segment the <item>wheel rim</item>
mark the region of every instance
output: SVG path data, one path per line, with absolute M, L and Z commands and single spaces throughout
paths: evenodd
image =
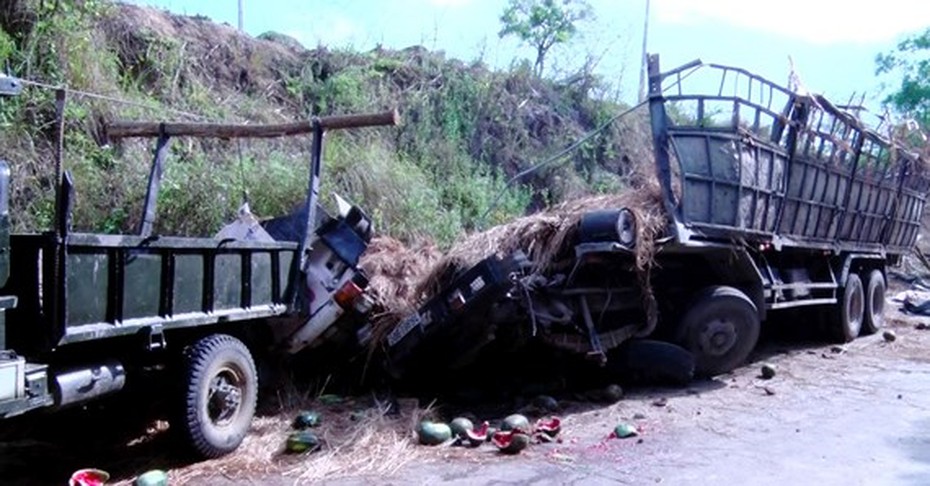
M 873 324 L 880 324 L 883 315 L 884 299 L 884 293 L 882 287 L 875 285 L 871 297 L 871 316 Z
M 207 414 L 211 422 L 218 427 L 228 426 L 235 420 L 242 405 L 242 396 L 244 392 L 244 374 L 233 366 L 226 366 L 219 370 L 210 382 L 207 398 Z
M 848 303 L 847 315 L 848 317 L 848 324 L 853 331 L 858 331 L 863 319 L 864 311 L 864 300 L 861 287 L 856 287 L 851 293 Z
M 735 323 L 729 319 L 719 318 L 708 322 L 702 327 L 697 337 L 697 344 L 702 353 L 712 356 L 721 356 L 730 351 L 737 341 L 737 333 Z

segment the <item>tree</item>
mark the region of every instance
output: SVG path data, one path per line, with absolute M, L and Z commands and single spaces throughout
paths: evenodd
M 900 85 L 884 99 L 884 103 L 904 115 L 914 119 L 920 123 L 925 130 L 930 126 L 930 27 L 926 31 L 908 38 L 899 43 L 896 49 L 884 54 L 879 54 L 876 58 L 876 74 L 881 75 L 885 74 L 900 75 Z
M 579 22 L 589 19 L 593 14 L 587 0 L 510 0 L 499 20 L 503 25 L 498 37 L 515 36 L 536 50 L 536 58 L 533 72 L 538 76 L 542 75 L 547 54 L 554 45 L 567 42 L 577 33 L 577 26 Z

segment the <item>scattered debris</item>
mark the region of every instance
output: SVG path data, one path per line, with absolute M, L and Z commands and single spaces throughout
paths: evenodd
M 623 439 L 633 437 L 639 435 L 639 431 L 636 426 L 626 423 L 621 423 L 616 426 L 611 434 L 608 438 L 618 438 Z
M 315 451 L 321 447 L 321 441 L 313 432 L 307 431 L 297 431 L 288 435 L 286 443 L 286 451 L 290 453 L 303 453 Z
M 418 438 L 420 444 L 427 445 L 438 445 L 444 443 L 452 438 L 452 431 L 448 424 L 442 423 L 436 423 L 428 421 L 424 421 L 419 424 L 416 431 Z
M 292 425 L 294 429 L 305 429 L 319 426 L 321 422 L 320 414 L 315 411 L 301 411 L 295 418 Z
M 890 330 L 885 330 L 882 335 L 884 340 L 887 342 L 894 342 L 897 338 L 896 334 L 894 331 Z
M 73 473 L 69 481 L 69 486 L 103 486 L 110 478 L 110 474 L 100 469 L 88 468 L 76 471 Z
M 764 363 L 761 367 L 761 377 L 764 379 L 770 379 L 776 376 L 776 369 L 775 365 L 768 363 Z
M 132 483 L 133 486 L 168 486 L 168 476 L 166 472 L 157 469 L 155 470 L 150 470 L 139 476 Z
M 507 454 L 517 454 L 528 446 L 530 442 L 530 436 L 518 429 L 496 432 L 492 437 L 492 443 L 497 447 L 500 452 Z

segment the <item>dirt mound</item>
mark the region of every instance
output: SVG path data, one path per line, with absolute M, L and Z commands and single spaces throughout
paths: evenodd
M 251 94 L 277 94 L 283 101 L 287 96 L 283 81 L 289 74 L 299 73 L 306 50 L 295 46 L 252 37 L 227 24 L 215 23 L 206 17 L 177 15 L 163 10 L 128 4 L 116 4 L 112 13 L 101 19 L 100 26 L 107 38 L 108 44 L 116 49 L 120 64 L 150 89 L 166 79 L 174 80 L 180 88 L 195 78 L 211 90 L 219 92 L 239 91 Z M 168 73 L 158 71 L 173 65 L 176 71 Z

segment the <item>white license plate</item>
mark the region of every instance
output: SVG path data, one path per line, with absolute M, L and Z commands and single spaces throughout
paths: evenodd
M 408 334 L 415 328 L 421 326 L 421 318 L 418 313 L 410 316 L 402 321 L 389 333 L 387 341 L 389 346 L 393 346 Z

